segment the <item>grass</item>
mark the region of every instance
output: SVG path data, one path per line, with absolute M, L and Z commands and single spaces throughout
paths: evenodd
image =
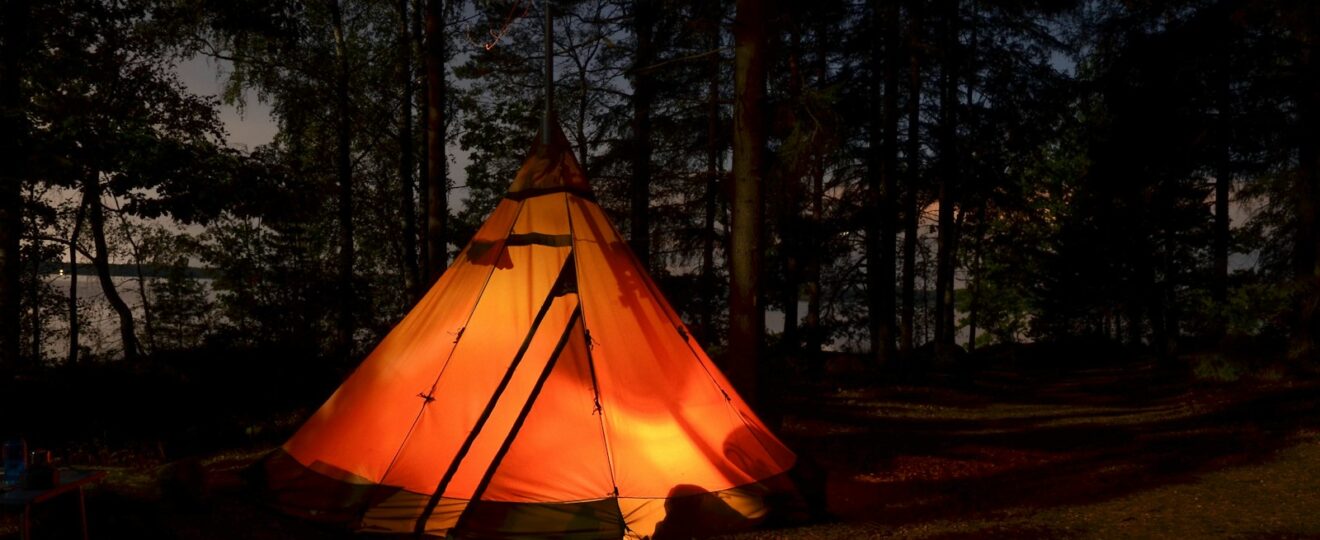
M 786 404 L 783 439 L 800 454 L 799 486 L 810 510 L 802 520 L 727 537 L 731 540 L 794 538 L 1320 538 L 1320 397 L 1320 383 L 1255 378 L 1222 385 L 1199 381 L 1185 372 L 1147 363 L 1070 371 L 1036 368 L 984 369 L 974 374 L 933 378 L 918 385 L 868 387 L 837 384 L 797 387 Z M 113 538 L 344 538 L 344 533 L 288 518 L 251 503 L 238 473 L 270 447 L 268 438 L 172 461 L 119 459 L 106 482 L 88 493 L 92 537 Z M 70 532 L 70 508 L 52 504 L 38 515 L 40 527 L 56 535 Z M 15 536 L 14 521 L 0 521 L 0 536 Z

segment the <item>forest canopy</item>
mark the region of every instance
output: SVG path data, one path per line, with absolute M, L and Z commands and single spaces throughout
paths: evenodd
M 910 367 L 979 348 L 1032 341 L 1107 340 L 1168 357 L 1196 349 L 1244 347 L 1300 365 L 1315 365 L 1320 279 L 1320 71 L 1313 63 L 1320 6 L 1301 0 L 1002 0 L 755 2 L 659 0 L 461 1 L 457 0 L 5 1 L 0 28 L 0 163 L 0 367 L 9 372 L 85 363 L 179 361 L 195 350 L 280 351 L 288 363 L 327 359 L 330 372 L 348 370 L 423 295 L 506 191 L 540 124 L 545 64 L 539 10 L 554 8 L 554 109 L 601 203 L 697 338 L 720 359 L 746 350 L 749 331 L 775 373 L 818 370 L 823 351 L 855 351 L 874 368 Z M 270 143 L 248 148 L 229 143 L 220 116 L 255 95 L 279 129 Z M 219 67 L 220 95 L 196 95 L 181 81 L 177 65 L 200 57 Z

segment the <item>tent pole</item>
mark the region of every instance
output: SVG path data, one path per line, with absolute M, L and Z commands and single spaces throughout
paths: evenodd
M 502 378 L 494 390 L 485 407 L 454 457 L 449 464 L 437 487 L 429 498 L 425 507 L 415 522 L 414 533 L 417 538 L 422 538 L 425 534 L 426 525 L 474 442 L 486 424 L 528 350 L 532 341 L 555 299 L 569 291 L 577 293 L 575 258 L 571 250 L 569 255 L 536 315 L 523 341 Z
M 573 330 L 578 327 L 581 316 L 580 298 L 579 303 L 572 313 L 564 330 L 554 350 L 551 354 L 534 385 L 532 390 L 497 452 L 481 478 L 470 500 L 469 505 L 460 516 L 452 530 L 461 535 L 469 515 L 471 506 L 479 503 L 498 469 L 511 447 L 535 404 L 544 386 L 574 334 Z
M 552 0 L 543 0 L 544 22 L 544 46 L 545 68 L 545 100 L 542 123 L 542 145 L 547 148 L 551 143 L 552 116 L 554 109 L 554 69 Z

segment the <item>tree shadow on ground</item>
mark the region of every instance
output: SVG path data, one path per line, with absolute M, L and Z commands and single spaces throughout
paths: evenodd
M 803 467 L 817 471 L 802 489 L 832 518 L 898 526 L 1009 509 L 1036 509 L 1095 502 L 1166 485 L 1195 481 L 1203 473 L 1262 461 L 1293 443 L 1298 430 L 1320 427 L 1320 385 L 1313 383 L 1242 384 L 1232 387 L 1208 387 L 1192 384 L 1179 374 L 1150 364 L 1072 371 L 983 371 L 954 385 L 865 389 L 829 388 L 817 396 L 805 395 L 791 406 L 783 437 L 798 453 Z

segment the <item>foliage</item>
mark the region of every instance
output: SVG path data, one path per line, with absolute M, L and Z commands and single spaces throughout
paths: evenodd
M 897 199 L 914 201 L 895 217 L 916 216 L 912 295 L 917 348 L 942 316 L 933 295 L 940 232 L 953 245 L 958 326 L 976 329 L 979 344 L 1106 338 L 1167 353 L 1233 338 L 1271 343 L 1303 335 L 1320 289 L 1305 268 L 1315 216 L 1306 212 L 1309 138 L 1314 131 L 1314 80 L 1304 53 L 1314 48 L 1313 6 L 1296 0 L 1137 2 L 1098 0 L 860 3 L 829 0 L 809 5 L 787 4 L 770 22 L 763 305 L 804 319 L 777 332 L 787 355 L 823 347 L 863 349 L 872 314 L 865 251 L 879 214 L 868 187 L 878 170 L 874 113 L 897 114 Z M 33 6 L 33 57 L 22 80 L 32 149 L 25 189 L 23 333 L 34 357 L 68 337 L 69 307 L 42 271 L 65 260 L 83 195 L 105 212 L 106 260 L 162 273 L 137 284 L 149 300 L 130 313 L 153 352 L 167 354 L 224 343 L 259 349 L 279 344 L 315 357 L 330 353 L 336 311 L 350 306 L 358 354 L 381 337 L 409 308 L 407 245 L 404 216 L 418 171 L 398 171 L 406 156 L 423 155 L 422 136 L 401 137 L 401 100 L 421 97 L 421 62 L 412 61 L 415 97 L 397 87 L 402 62 L 424 47 L 400 38 L 400 15 L 419 13 L 420 3 L 162 0 L 131 2 L 59 0 Z M 624 0 L 555 1 L 555 109 L 604 209 L 623 231 L 633 233 L 636 82 L 651 80 L 647 222 L 651 267 L 658 283 L 703 343 L 722 353 L 727 314 L 728 198 L 732 99 L 731 3 L 662 0 L 654 11 Z M 544 90 L 540 7 L 506 2 L 446 2 L 449 97 L 445 107 L 457 205 L 449 238 L 461 245 L 501 199 L 539 126 Z M 254 149 L 228 147 L 218 112 L 252 94 L 270 106 L 280 131 L 271 144 Z M 220 62 L 225 89 L 219 97 L 194 96 L 178 78 L 172 65 L 200 55 Z M 953 224 L 936 223 L 941 186 L 952 188 Z M 111 315 L 98 300 L 81 298 L 75 321 Z M 114 350 L 114 338 L 87 325 L 83 344 Z M 356 256 L 347 279 L 336 271 L 346 234 Z M 1231 187 L 1231 216 L 1216 216 L 1217 187 Z M 638 65 L 640 26 L 652 29 L 648 65 Z M 84 222 L 79 259 L 86 261 L 97 251 Z M 1213 262 L 1223 245 L 1233 257 L 1227 274 Z M 338 212 L 345 179 L 352 202 L 346 221 Z M 893 85 L 897 111 L 877 110 Z M 508 26 L 488 48 L 475 37 Z M 210 283 L 194 280 L 198 264 L 207 268 Z M 898 17 L 899 35 L 887 35 L 889 17 Z M 340 167 L 341 141 L 347 141 L 347 172 Z M 343 85 L 346 110 L 334 98 Z

